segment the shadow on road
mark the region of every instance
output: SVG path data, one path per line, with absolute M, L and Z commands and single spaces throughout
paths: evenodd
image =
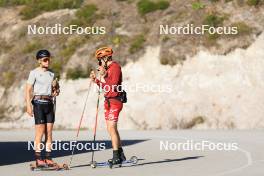
M 88 164 L 78 165 L 72 166 L 71 168 L 85 167 L 90 166 L 92 165 L 89 163 Z M 138 161 L 141 161 L 146 159 L 138 159 Z M 102 167 L 102 166 L 99 166 L 99 168 Z M 102 163 L 104 162 L 99 162 Z M 106 162 L 106 161 L 105 160 L 105 162 Z M 105 166 L 103 166 L 103 167 L 104 167 Z M 107 165 L 107 167 L 108 167 L 108 166 Z M 123 166 L 122 165 L 122 167 L 123 167 Z
M 187 157 L 175 159 L 166 159 L 158 161 L 147 162 L 136 164 L 138 165 L 124 166 L 126 167 L 139 166 L 148 165 L 157 164 L 164 163 L 175 162 L 189 160 L 199 159 L 200 158 L 205 156 L 194 156 L 192 157 Z
M 139 163 L 135 165 L 131 165 L 127 164 L 122 165 L 123 169 L 125 167 L 134 167 L 146 165 L 159 164 L 163 163 L 176 162 L 188 160 L 190 160 L 198 159 L 205 156 L 194 156 L 192 157 L 187 157 L 175 159 L 166 159 L 158 161 L 146 162 L 141 163 L 141 161 L 147 160 L 145 159 L 138 159 L 138 161 Z M 79 165 L 73 166 L 70 168 L 86 167 L 91 165 L 89 164 L 82 164 L 84 165 Z M 102 168 L 100 165 L 99 168 Z M 106 167 L 108 167 L 107 165 Z
M 0 152 L 1 150 L 0 157 L 0 166 L 1 166 L 20 163 L 32 161 L 34 160 L 34 151 L 31 146 L 30 150 L 28 150 L 28 142 L 16 141 L 14 142 L 0 142 Z M 72 151 L 70 150 L 53 150 L 52 153 L 53 158 L 67 156 L 71 155 Z M 142 142 L 147 141 L 147 139 L 145 140 L 122 140 L 122 145 L 125 146 L 134 145 Z M 94 146 L 97 146 L 104 143 L 105 143 L 105 149 L 111 149 L 111 141 L 107 140 L 100 140 L 96 142 Z M 76 148 L 74 154 L 78 154 L 91 152 L 91 150 L 87 150 L 84 148 L 79 150 L 78 151 L 76 146 Z M 84 145 L 88 143 L 92 144 L 92 141 L 79 141 L 78 140 L 77 145 L 83 144 Z M 72 141 L 60 141 L 61 146 L 69 144 Z M 31 140 L 32 144 L 34 143 Z M 67 160 L 66 163 L 68 162 Z

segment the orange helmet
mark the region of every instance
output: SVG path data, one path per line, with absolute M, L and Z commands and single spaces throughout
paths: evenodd
M 95 56 L 97 59 L 100 58 L 107 56 L 112 56 L 113 52 L 112 48 L 108 47 L 103 47 L 98 49 L 97 49 L 95 53 Z

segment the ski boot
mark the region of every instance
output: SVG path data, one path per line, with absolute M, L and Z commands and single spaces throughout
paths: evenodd
M 118 149 L 119 154 L 121 162 L 126 161 L 126 158 L 123 150 L 122 147 Z
M 35 159 L 36 163 L 35 161 L 36 167 L 46 167 L 47 166 L 45 162 L 44 161 L 41 156 L 41 152 L 35 152 Z
M 44 160 L 38 159 L 36 159 L 36 167 L 41 168 L 47 167 L 47 165 Z
M 46 152 L 45 157 L 45 163 L 46 163 L 48 167 L 53 167 L 57 164 L 52 160 L 51 156 L 51 152 Z
M 54 161 L 49 159 L 45 159 L 45 163 L 46 163 L 48 167 L 54 167 L 55 166 L 55 162 Z
M 118 150 L 113 150 L 113 158 L 108 160 L 109 166 L 109 168 L 113 169 L 112 168 L 113 166 L 120 167 L 122 166 L 122 163 L 119 152 Z

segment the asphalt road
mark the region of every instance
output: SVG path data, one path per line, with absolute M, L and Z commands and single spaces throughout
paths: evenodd
M 18 130 L 12 131 L 0 131 L 0 171 L 1 175 L 23 176 L 38 175 L 51 175 L 94 176 L 98 175 L 117 176 L 153 175 L 172 176 L 218 176 L 222 175 L 231 176 L 264 176 L 264 139 L 263 141 L 264 131 L 210 131 L 212 130 L 200 131 L 193 130 L 185 131 L 121 131 L 125 153 L 128 158 L 134 155 L 138 157 L 139 160 L 137 165 L 125 165 L 120 168 L 110 169 L 107 167 L 102 167 L 93 169 L 89 165 L 91 158 L 91 152 L 88 148 L 91 146 L 92 132 L 87 130 L 81 132 L 78 140 L 80 145 L 74 156 L 71 169 L 67 171 L 30 171 L 29 166 L 33 159 L 33 149 L 28 150 L 28 143 L 34 139 L 34 130 L 30 131 Z M 99 148 L 103 150 L 95 152 L 95 161 L 100 162 L 106 161 L 112 156 L 111 144 L 105 131 L 99 131 L 97 135 L 98 142 L 95 146 L 95 149 Z M 61 141 L 56 144 L 67 146 L 73 140 L 75 140 L 76 131 L 54 131 L 54 140 Z M 71 150 L 57 150 L 53 152 L 55 162 L 62 163 L 69 163 Z M 82 144 L 88 146 L 87 150 L 80 147 Z M 202 150 L 201 146 L 205 147 Z

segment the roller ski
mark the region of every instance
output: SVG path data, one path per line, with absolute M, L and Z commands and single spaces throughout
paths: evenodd
M 91 167 L 93 168 L 102 167 L 109 167 L 110 169 L 115 168 L 122 167 L 124 164 L 124 166 L 129 165 L 136 165 L 138 162 L 138 158 L 136 156 L 132 156 L 129 160 L 123 160 L 121 163 L 120 160 L 118 159 L 119 161 L 115 160 L 114 162 L 113 159 L 110 159 L 106 162 L 98 162 L 98 163 L 94 161 L 95 162 L 91 163 Z
M 67 164 L 60 164 L 56 163 L 51 160 L 38 160 L 34 163 L 31 163 L 30 166 L 30 170 L 33 171 L 56 171 L 69 170 L 69 168 Z

